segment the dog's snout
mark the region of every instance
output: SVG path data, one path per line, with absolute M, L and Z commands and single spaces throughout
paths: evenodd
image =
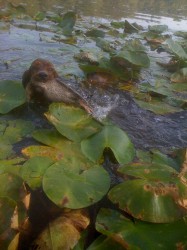
M 38 71 L 38 76 L 42 79 L 46 79 L 48 77 L 48 73 L 44 71 L 40 71 L 39 73 Z

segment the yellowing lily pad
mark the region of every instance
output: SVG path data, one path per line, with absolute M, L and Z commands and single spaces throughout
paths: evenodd
M 62 135 L 73 141 L 74 141 L 78 142 L 87 137 L 97 132 L 101 127 L 102 126 L 83 110 L 79 108 L 72 107 L 65 105 L 62 103 L 54 103 L 49 106 L 49 111 L 45 114 L 47 118 L 56 128 Z
M 119 204 L 119 207 L 136 218 L 142 220 L 157 223 L 165 223 L 175 221 L 181 218 L 187 214 L 186 200 L 187 198 L 187 185 L 184 177 L 180 177 L 179 173 L 172 168 L 168 166 L 164 165 L 152 164 L 135 164 L 123 167 L 119 169 L 119 172 L 125 175 L 132 176 L 136 179 L 125 181 L 111 189 L 109 193 L 109 197 L 112 202 Z M 138 201 L 138 207 L 137 204 L 137 199 Z
M 44 230 L 38 237 L 34 242 L 32 245 L 34 249 L 37 248 L 43 250 L 60 249 L 64 250 L 67 249 L 74 249 L 74 248 L 78 242 L 81 236 L 81 232 L 89 225 L 89 219 L 85 213 L 84 215 L 84 211 L 78 210 L 74 210 L 68 212 L 66 212 L 56 219 L 48 224 L 48 226 Z

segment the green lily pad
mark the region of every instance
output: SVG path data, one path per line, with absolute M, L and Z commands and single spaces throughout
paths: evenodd
M 133 160 L 135 153 L 134 147 L 132 143 L 125 132 L 119 128 L 113 125 L 107 125 L 103 127 L 102 131 L 86 139 L 81 142 L 81 147 L 82 151 L 90 160 L 94 162 L 98 162 L 101 157 L 103 153 L 103 150 L 108 147 L 112 150 L 116 158 L 119 163 L 127 163 Z
M 92 29 L 87 31 L 86 34 L 86 36 L 91 37 L 99 37 L 103 38 L 105 36 L 105 32 L 99 29 L 93 28 Z
M 102 38 L 97 38 L 96 41 L 96 45 L 104 51 L 106 52 L 113 53 L 115 52 L 115 48 L 111 46 L 111 43 Z
M 63 34 L 68 36 L 72 35 L 72 33 L 74 26 L 76 22 L 76 13 L 71 11 L 69 13 L 68 11 L 65 15 L 64 13 L 63 19 L 60 22 L 59 24 L 61 28 L 62 26 L 63 32 Z
M 120 208 L 130 214 L 134 217 L 138 219 L 150 222 L 159 223 L 165 223 L 175 221 L 181 218 L 185 215 L 187 215 L 187 208 L 185 204 L 185 201 L 187 197 L 187 186 L 184 181 L 180 178 L 179 173 L 172 168 L 166 165 L 150 164 L 140 163 L 142 164 L 135 164 L 123 167 L 119 169 L 119 172 L 125 175 L 132 176 L 137 179 L 125 181 L 111 189 L 109 193 L 109 197 L 112 202 L 119 204 Z M 139 201 L 137 207 L 137 200 Z
M 130 23 L 126 20 L 125 19 L 124 27 L 124 31 L 127 33 L 131 33 L 129 34 L 136 32 L 137 32 L 140 30 L 132 24 Z
M 135 39 L 126 43 L 122 50 L 119 53 L 112 57 L 113 60 L 115 60 L 115 62 L 122 61 L 124 60 L 124 66 L 126 61 L 127 62 L 135 66 L 142 67 L 146 67 L 146 68 L 150 66 L 150 60 L 146 52 L 146 48 L 136 39 Z
M 173 54 L 183 60 L 187 60 L 187 54 L 182 47 L 178 42 L 172 40 L 172 39 L 168 39 L 164 42 L 166 43 Z
M 125 23 L 124 21 L 118 21 L 120 22 L 114 21 L 113 20 L 110 24 L 112 25 L 110 26 L 114 26 L 113 27 L 118 29 L 122 28 L 123 30 Z
M 0 193 L 0 197 L 7 197 L 14 200 L 15 201 L 19 201 L 21 192 L 22 184 L 23 184 L 22 180 L 18 177 L 14 175 L 7 173 L 3 173 L 1 174 L 0 175 L 0 180 L 1 186 Z
M 173 113 L 182 111 L 182 109 L 177 107 L 174 107 L 168 104 L 156 99 L 152 99 L 151 101 L 143 101 L 135 99 L 135 101 L 141 108 L 149 110 L 157 114 L 162 114 Z
M 43 189 L 47 196 L 51 200 L 60 207 L 65 207 L 75 209 L 86 207 L 91 205 L 95 203 L 101 199 L 107 192 L 110 186 L 110 178 L 108 174 L 102 167 L 98 166 L 90 166 L 85 170 L 85 165 L 75 159 L 75 161 L 69 162 L 70 163 L 61 161 L 56 163 L 47 169 L 43 178 Z
M 167 224 L 155 224 L 138 221 L 133 222 L 125 217 L 117 211 L 103 208 L 100 211 L 97 217 L 96 224 L 96 229 L 101 233 L 111 238 L 123 247 L 123 249 L 144 250 L 162 250 L 175 249 L 179 248 L 186 249 L 187 245 L 187 234 L 186 236 L 187 225 L 186 220 L 180 220 L 176 222 Z
M 168 26 L 166 25 L 153 25 L 148 27 L 149 29 L 149 31 L 159 34 L 160 34 L 167 31 L 168 30 Z
M 0 160 L 0 174 L 3 173 L 9 173 L 14 175 L 18 175 L 19 177 L 19 174 L 20 168 L 22 164 L 25 160 L 24 158 L 19 157 L 17 158 L 2 160 Z
M 187 39 L 187 32 L 183 31 L 178 31 L 174 33 L 176 36 L 182 37 L 186 39 Z
M 106 236 L 102 235 L 98 237 L 97 238 L 87 249 L 88 250 L 110 250 L 108 249 L 117 250 L 124 250 L 124 247 L 117 243 L 118 242 L 109 237 L 104 237 Z
M 38 188 L 41 187 L 42 183 L 42 179 L 45 172 L 54 162 L 53 160 L 47 157 L 41 157 L 37 156 L 39 157 L 34 157 L 25 162 L 23 166 L 21 167 L 20 171 L 20 175 L 22 178 L 33 190 Z
M 47 250 L 56 249 L 60 249 L 64 250 L 73 249 L 79 240 L 81 235 L 81 231 L 83 231 L 89 224 L 89 220 L 86 215 L 85 216 L 81 210 L 71 210 L 73 211 L 63 213 L 61 216 L 49 223 L 47 227 L 44 230 L 33 243 L 32 246 L 35 249 Z
M 17 107 L 25 103 L 26 99 L 25 91 L 23 87 L 20 82 L 8 80 L 2 80 L 4 81 L 0 81 L 0 112 L 1 114 L 5 114 Z
M 59 132 L 70 140 L 78 142 L 87 137 L 97 132 L 101 127 L 101 125 L 95 120 L 86 113 L 86 111 L 82 110 L 83 109 L 67 106 L 62 103 L 54 103 L 49 106 L 49 111 L 45 114 L 47 118 L 56 128 Z
M 0 120 L 0 159 L 6 159 L 9 157 L 14 155 L 13 147 L 12 144 L 13 144 L 20 141 L 23 137 L 29 134 L 34 128 L 31 122 L 22 120 L 10 120 L 10 121 L 1 119 L 3 120 Z

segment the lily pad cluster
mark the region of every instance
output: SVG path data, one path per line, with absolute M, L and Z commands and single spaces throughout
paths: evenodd
M 32 249 L 85 249 L 85 244 L 89 239 L 90 228 L 96 230 L 99 236 L 91 242 L 87 249 L 183 249 L 187 248 L 186 224 L 187 208 L 186 204 L 187 196 L 187 155 L 185 149 L 173 152 L 169 155 L 165 155 L 157 150 L 146 152 L 135 149 L 127 134 L 118 127 L 109 121 L 99 122 L 87 114 L 84 110 L 59 103 L 52 103 L 45 115 L 52 128 L 48 129 L 35 129 L 31 122 L 18 119 L 9 119 L 5 114 L 9 112 L 16 113 L 16 108 L 24 104 L 25 100 L 25 94 L 20 82 L 0 81 L 0 180 L 1 184 L 0 197 L 0 235 L 2 239 L 2 249 L 16 249 L 24 232 L 28 233 L 31 227 L 29 217 L 31 206 L 29 197 L 37 193 L 42 194 L 52 207 L 52 219 L 38 235 L 32 245 Z M 73 11 L 62 15 L 51 13 L 37 13 L 34 18 L 39 23 L 43 20 L 53 22 L 53 31 L 60 31 L 51 41 L 79 45 L 81 40 L 85 45 L 79 47 L 80 51 L 75 50 L 74 61 L 80 68 L 84 74 L 83 80 L 88 80 L 90 85 L 96 83 L 97 87 L 115 86 L 123 91 L 131 91 L 140 106 L 160 114 L 184 110 L 186 106 L 187 52 L 183 42 L 186 38 L 186 33 L 175 33 L 183 39 L 177 42 L 175 37 L 169 38 L 168 29 L 166 25 L 149 26 L 147 30 L 136 23 L 131 23 L 127 21 L 113 22 L 105 25 L 97 24 L 94 28 L 88 23 L 80 29 L 81 22 Z M 3 10 L 8 18 L 12 18 L 12 11 L 16 10 L 16 16 L 20 17 L 23 9 L 9 4 L 8 9 L 1 10 L 0 17 L 4 18 Z M 15 144 L 30 137 L 31 132 L 34 142 L 16 153 L 14 149 Z M 164 62 L 155 60 L 156 56 L 163 51 L 167 54 L 168 62 Z M 158 75 L 154 74 L 151 79 L 143 78 L 145 72 L 151 74 L 156 66 Z M 96 221 L 87 211 L 91 208 L 96 215 Z M 58 210 L 58 216 L 53 212 Z

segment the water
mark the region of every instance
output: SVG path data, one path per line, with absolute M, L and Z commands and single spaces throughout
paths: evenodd
M 128 133 L 136 147 L 145 149 L 154 148 L 164 149 L 187 147 L 187 112 L 185 111 L 173 114 L 163 116 L 154 114 L 138 107 L 130 94 L 113 89 L 107 89 L 104 94 L 94 90 L 92 93 L 85 94 L 85 97 L 92 95 L 90 102 L 94 107 L 95 114 L 99 119 L 103 117 L 107 114 L 113 122 L 117 124 Z M 135 22 L 146 27 L 152 24 L 167 24 L 171 31 L 182 30 L 187 31 L 187 5 L 186 0 L 175 1 L 171 0 L 162 0 L 158 1 L 150 0 L 142 0 L 144 1 L 134 0 L 125 1 L 119 0 L 115 1 L 109 0 L 86 1 L 81 0 L 61 1 L 58 0 L 54 1 L 48 0 L 34 1 L 26 0 L 22 5 L 26 10 L 27 14 L 33 16 L 39 11 L 48 11 L 63 12 L 69 10 L 74 10 L 79 14 L 99 23 L 108 23 L 112 20 L 123 20 L 127 19 L 131 22 Z M 73 54 L 79 51 L 75 45 L 74 51 L 70 51 L 67 44 L 50 43 L 46 40 L 51 37 L 51 32 L 42 32 L 34 30 L 21 29 L 15 25 L 11 25 L 10 29 L 6 31 L 0 32 L 0 48 L 1 52 L 0 67 L 0 79 L 21 79 L 21 75 L 34 59 L 38 57 L 42 57 L 51 60 L 55 65 L 58 71 L 71 69 L 72 66 Z M 17 6 L 22 2 L 18 0 L 12 0 L 13 6 Z M 0 0 L 0 6 L 3 7 L 7 1 Z M 79 86 L 74 83 L 74 87 L 78 90 Z M 63 54 L 60 52 L 63 46 Z M 74 63 L 72 67 L 77 67 Z M 78 65 L 76 70 L 79 70 Z

